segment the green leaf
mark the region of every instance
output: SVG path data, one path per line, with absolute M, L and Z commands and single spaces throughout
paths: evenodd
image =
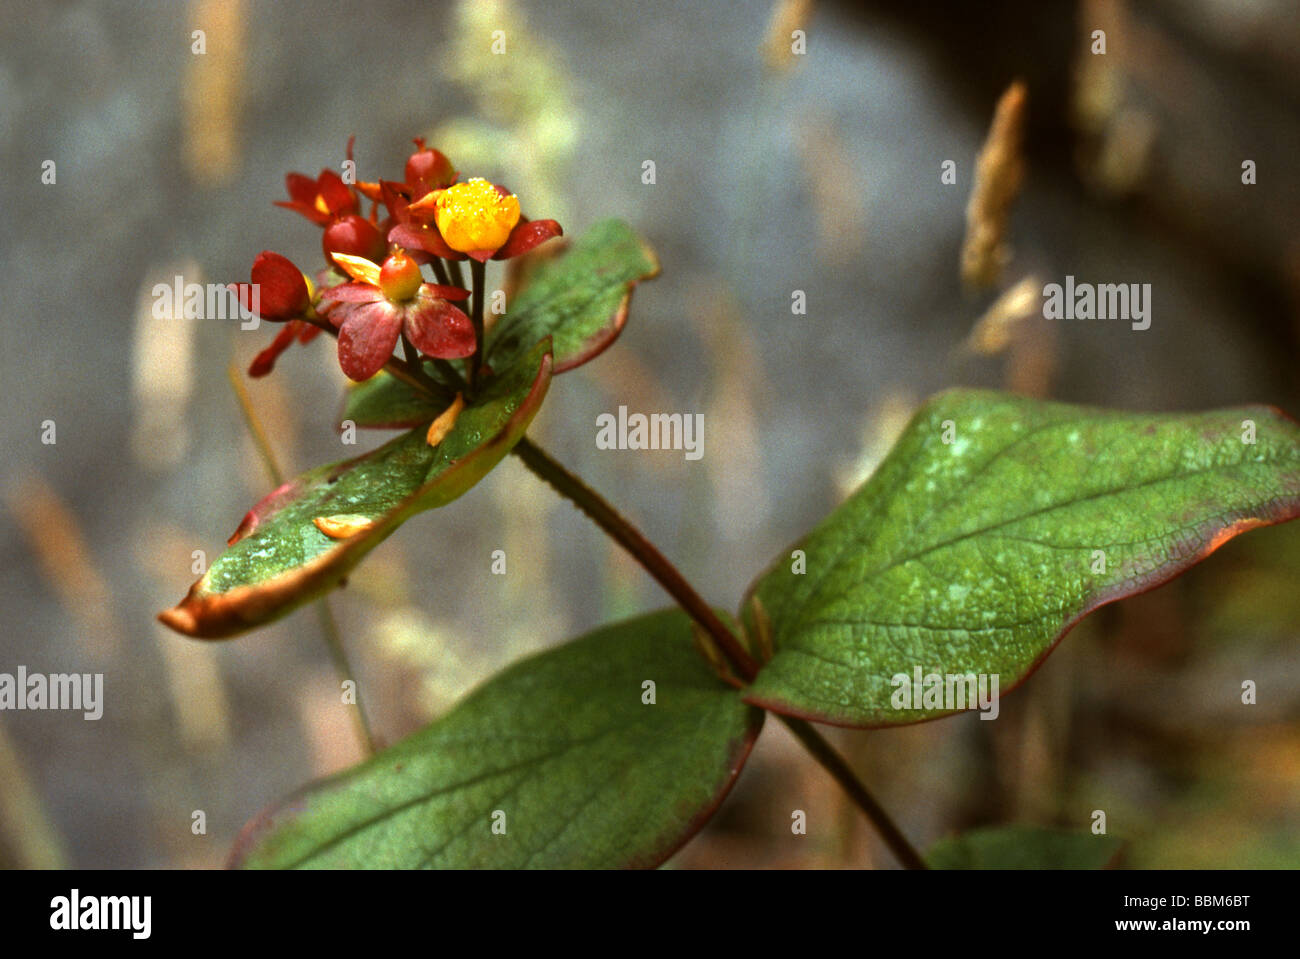
M 439 720 L 359 766 L 308 788 L 260 815 L 243 830 L 231 859 L 239 867 L 404 868 L 541 868 L 653 866 L 663 862 L 706 822 L 733 784 L 760 729 L 764 714 L 743 704 L 736 690 L 722 683 L 694 650 L 690 622 L 679 610 L 664 610 L 609 626 L 515 664 L 485 684 Z M 644 702 L 647 682 L 654 682 L 654 704 Z
M 611 219 L 596 223 L 569 249 L 552 260 L 541 263 L 488 336 L 487 359 L 494 368 L 513 363 L 515 357 L 549 334 L 553 338 L 556 374 L 578 367 L 599 354 L 615 340 L 625 324 L 633 288 L 640 281 L 655 277 L 660 267 L 652 250 L 622 221 Z
M 492 379 L 480 397 L 463 409 L 452 430 L 435 449 L 426 444 L 424 428 L 413 430 L 358 458 L 313 469 L 271 493 L 251 510 L 231 540 L 231 544 L 177 606 L 160 614 L 162 622 L 184 634 L 206 638 L 227 637 L 273 620 L 336 587 L 359 561 L 410 516 L 455 500 L 488 473 L 524 435 L 548 388 L 551 372 L 550 342 L 542 341 L 509 370 Z
M 1123 840 L 1106 835 L 1094 835 L 1089 831 L 1059 829 L 1020 825 L 979 829 L 943 839 L 933 845 L 926 855 L 927 862 L 933 869 L 1017 869 L 1032 870 L 1055 869 L 1105 869 L 1114 865 L 1124 844 Z
M 347 385 L 341 422 L 351 420 L 356 426 L 364 428 L 395 429 L 410 428 L 429 423 L 445 408 L 446 404 L 394 377 L 386 371 L 382 371 L 364 382 Z M 432 363 L 425 363 L 425 371 L 433 375 L 434 367 Z
M 981 391 L 953 391 L 925 404 L 873 477 L 800 543 L 806 574 L 787 552 L 753 586 L 765 618 L 746 603 L 747 628 L 766 618 L 775 652 L 751 688 L 747 701 L 786 714 L 851 726 L 882 726 L 921 721 L 953 712 L 956 702 L 893 705 L 912 682 L 890 682 L 897 676 L 996 675 L 1002 694 L 1027 677 L 1078 619 L 1105 603 L 1157 586 L 1174 577 L 1244 530 L 1293 518 L 1300 512 L 1300 427 L 1272 408 L 1250 407 L 1198 414 L 1138 414 L 1064 405 Z

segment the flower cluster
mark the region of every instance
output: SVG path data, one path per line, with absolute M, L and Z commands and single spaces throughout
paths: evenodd
M 278 356 L 296 340 L 305 344 L 323 329 L 337 336 L 339 365 L 348 377 L 358 381 L 370 378 L 388 363 L 400 341 L 406 351 L 441 360 L 471 359 L 471 380 L 483 348 L 481 265 L 490 259 L 502 260 L 521 255 L 563 231 L 554 220 L 531 221 L 521 215 L 519 199 L 504 188 L 481 178 L 460 179 L 449 159 L 417 138 L 401 181 L 352 182 L 326 168 L 315 178 L 294 172 L 285 177 L 289 200 L 275 203 L 321 227 L 325 268 L 310 279 L 285 257 L 265 250 L 254 260 L 250 284 L 235 285 L 243 303 L 266 320 L 286 325 L 251 365 L 250 376 L 269 374 Z M 461 285 L 459 260 L 473 260 L 475 280 L 473 319 L 456 304 L 472 297 Z M 349 140 L 345 170 L 355 170 Z M 421 265 L 429 265 L 437 282 L 427 281 Z

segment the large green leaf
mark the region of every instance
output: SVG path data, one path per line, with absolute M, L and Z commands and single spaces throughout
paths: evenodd
M 662 862 L 704 824 L 731 787 L 760 729 L 764 714 L 743 704 L 737 690 L 720 681 L 693 648 L 689 621 L 679 610 L 665 610 L 612 625 L 517 663 L 488 682 L 438 721 L 355 768 L 308 788 L 264 813 L 244 829 L 231 860 L 242 867 L 403 868 L 446 867 L 542 868 L 652 866 Z M 653 683 L 653 704 L 647 704 L 647 683 Z
M 932 868 L 960 870 L 977 869 L 1082 869 L 1093 870 L 1107 868 L 1115 863 L 1124 844 L 1122 840 L 1106 835 L 1095 835 L 1088 831 L 1017 825 L 975 830 L 941 840 L 932 846 L 925 857 Z
M 748 701 L 780 712 L 844 725 L 879 726 L 919 721 L 950 713 L 956 701 L 920 703 L 938 708 L 894 708 L 893 698 L 913 684 L 891 682 L 897 676 L 997 675 L 1001 694 L 1025 679 L 1076 621 L 1101 605 L 1166 582 L 1245 529 L 1294 518 L 1300 511 L 1300 427 L 1272 408 L 1252 407 L 1197 414 L 1136 414 L 1050 403 L 983 391 L 953 391 L 925 404 L 872 478 L 800 543 L 807 572 L 787 552 L 753 586 L 766 617 L 745 604 L 748 629 L 767 619 L 775 654 L 751 688 Z
M 231 540 L 231 544 L 177 606 L 160 614 L 159 619 L 181 633 L 206 638 L 227 637 L 277 618 L 338 585 L 358 562 L 411 515 L 451 502 L 475 484 L 501 460 L 525 433 L 549 386 L 552 362 L 548 341 L 542 341 L 508 371 L 492 379 L 481 395 L 463 409 L 451 432 L 434 448 L 427 445 L 424 428 L 414 429 L 366 455 L 311 470 L 273 492 L 250 511 Z
M 659 264 L 653 251 L 626 223 L 612 218 L 595 224 L 563 254 L 540 265 L 489 334 L 486 355 L 491 366 L 510 365 L 519 354 L 545 335 L 553 337 L 556 374 L 578 367 L 600 353 L 615 340 L 625 324 L 634 285 L 659 274 Z

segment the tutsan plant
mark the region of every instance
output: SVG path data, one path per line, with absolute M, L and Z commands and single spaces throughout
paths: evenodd
M 402 433 L 368 454 L 311 470 L 276 489 L 247 512 L 224 553 L 161 621 L 193 638 L 228 638 L 270 622 L 337 587 L 368 552 L 413 515 L 454 501 L 510 453 L 590 516 L 676 600 L 678 606 L 615 623 L 521 661 L 485 683 L 442 718 L 352 769 L 312 786 L 253 819 L 236 844 L 231 864 L 247 867 L 598 867 L 659 865 L 704 825 L 733 786 L 769 712 L 785 723 L 867 814 L 904 867 L 928 865 L 811 722 L 867 729 L 916 723 L 971 708 L 996 709 L 997 696 L 1026 679 L 1077 621 L 1103 604 L 1156 586 L 1178 575 L 1243 530 L 1294 518 L 1300 510 L 1300 426 L 1272 408 L 1256 406 L 1184 415 L 1117 412 L 973 390 L 952 390 L 924 403 L 875 474 L 804 539 L 777 557 L 752 585 L 734 618 L 708 605 L 658 550 L 608 503 L 525 436 L 554 376 L 593 359 L 614 342 L 626 321 L 633 287 L 659 272 L 655 254 L 617 219 L 598 223 L 562 251 L 538 251 L 501 318 L 485 327 L 486 264 L 519 256 L 562 234 L 554 220 L 526 220 L 515 195 L 483 179 L 461 179 L 445 156 L 417 141 L 401 181 L 348 182 L 332 172 L 288 175 L 289 207 L 321 228 L 326 265 L 310 279 L 278 253 L 262 252 L 240 293 L 262 318 L 284 326 L 250 371 L 265 376 L 288 345 L 325 333 L 336 340 L 340 368 L 352 379 L 342 419 Z M 933 866 L 1105 865 L 1117 850 L 1110 837 L 1011 826 L 943 841 L 927 857 Z

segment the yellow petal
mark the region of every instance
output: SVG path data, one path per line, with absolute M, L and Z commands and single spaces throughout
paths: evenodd
M 374 526 L 374 520 L 366 516 L 355 514 L 342 514 L 333 516 L 313 518 L 313 523 L 324 534 L 335 539 L 344 539 L 365 531 Z
M 362 257 L 336 252 L 331 254 L 336 263 L 350 276 L 355 280 L 372 285 L 378 286 L 381 270 L 380 266 Z
M 429 446 L 434 447 L 438 446 L 453 428 L 465 404 L 461 394 L 457 393 L 454 402 L 436 418 L 431 424 L 426 435 L 426 439 Z

